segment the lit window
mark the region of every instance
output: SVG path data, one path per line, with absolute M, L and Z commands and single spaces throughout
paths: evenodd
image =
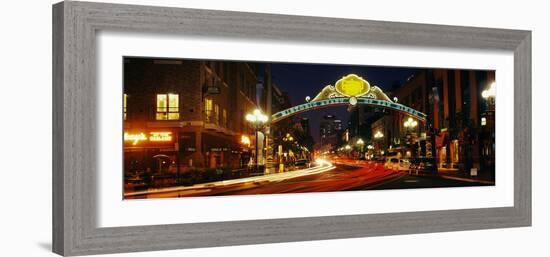
M 157 94 L 157 99 L 156 120 L 179 120 L 179 94 Z
M 222 114 L 222 116 L 223 126 L 226 127 L 228 126 L 227 119 L 227 113 L 226 109 L 223 109 Z
M 487 118 L 483 117 L 481 119 L 481 126 L 485 126 L 486 124 L 486 119 Z
M 219 106 L 220 105 L 216 104 L 214 106 L 214 113 L 215 123 L 218 124 L 219 124 L 220 116 L 219 110 Z
M 127 94 L 123 94 L 123 119 L 126 120 L 127 118 Z
M 206 98 L 204 104 L 204 110 L 206 117 L 206 121 L 209 122 L 211 121 L 213 114 L 213 101 L 214 100 Z

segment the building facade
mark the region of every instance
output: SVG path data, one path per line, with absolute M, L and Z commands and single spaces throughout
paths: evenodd
M 147 171 L 152 172 L 180 172 L 191 168 L 242 167 L 248 163 L 251 154 L 250 147 L 243 138 L 251 138 L 255 132 L 245 120 L 245 114 L 258 107 L 255 99 L 257 79 L 257 67 L 253 64 L 241 62 L 226 62 L 168 59 L 124 58 L 124 104 L 123 109 L 125 142 L 124 146 L 125 158 L 125 172 Z
M 490 172 L 494 175 L 494 164 L 489 160 L 494 160 L 494 134 L 495 130 L 494 123 L 489 124 L 482 122 L 482 118 L 489 109 L 488 101 L 482 97 L 482 92 L 495 82 L 495 71 L 457 70 L 436 70 L 425 75 L 432 86 L 429 98 L 431 119 L 433 122 L 432 126 L 435 132 L 438 165 L 443 168 L 458 169 L 468 171 L 473 168 L 479 170 Z M 491 147 L 483 152 L 483 147 L 489 140 Z
M 343 131 L 342 121 L 332 114 L 327 114 L 322 117 L 320 124 L 320 128 L 319 126 L 320 131 L 319 136 L 320 134 L 320 143 L 322 148 L 334 150 L 334 148 L 341 144 L 341 140 Z
M 437 69 L 421 70 L 409 79 L 400 87 L 395 89 L 392 93 L 397 98 L 398 102 L 427 114 L 429 119 L 427 123 L 418 122 L 414 123 L 409 122 L 409 117 L 403 114 L 397 113 L 389 117 L 383 117 L 375 124 L 385 124 L 386 130 L 385 134 L 387 147 L 400 148 L 410 153 L 411 157 L 427 157 L 436 158 L 438 169 L 449 169 L 469 172 L 472 168 L 494 174 L 494 136 L 495 128 L 494 123 L 495 111 L 494 106 L 489 100 L 482 97 L 482 92 L 495 82 L 495 71 L 489 71 Z M 372 124 L 373 133 L 382 127 Z

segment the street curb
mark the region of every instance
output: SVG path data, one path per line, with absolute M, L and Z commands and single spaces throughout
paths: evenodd
M 454 180 L 468 182 L 485 184 L 489 185 L 493 185 L 496 183 L 492 181 L 478 179 L 470 178 L 459 177 L 455 176 L 439 174 L 421 174 L 423 173 L 416 174 L 412 173 L 409 175 L 415 176 L 432 177 L 436 177 Z

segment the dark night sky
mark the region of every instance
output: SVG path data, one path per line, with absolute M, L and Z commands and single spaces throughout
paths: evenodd
M 273 81 L 281 90 L 289 93 L 292 105 L 305 103 L 305 96 L 315 97 L 325 85 L 334 85 L 336 81 L 347 74 L 354 73 L 366 79 L 371 85 L 375 85 L 386 91 L 390 90 L 393 83 L 397 81 L 401 84 L 405 82 L 407 78 L 414 74 L 419 69 L 409 68 L 402 68 L 371 66 L 326 65 L 324 64 L 301 64 L 279 63 L 272 63 L 272 77 Z M 319 140 L 319 128 L 321 117 L 326 114 L 334 114 L 337 118 L 342 120 L 344 128 L 347 127 L 347 123 L 349 114 L 346 110 L 346 107 L 334 107 L 311 111 L 300 114 L 300 116 L 309 118 L 312 136 L 317 143 Z

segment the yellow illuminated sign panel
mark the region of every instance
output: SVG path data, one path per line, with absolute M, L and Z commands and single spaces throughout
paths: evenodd
M 335 87 L 336 91 L 341 94 L 348 97 L 358 97 L 363 95 L 367 93 L 370 89 L 370 85 L 367 81 L 360 77 L 354 74 L 349 74 L 336 82 Z

